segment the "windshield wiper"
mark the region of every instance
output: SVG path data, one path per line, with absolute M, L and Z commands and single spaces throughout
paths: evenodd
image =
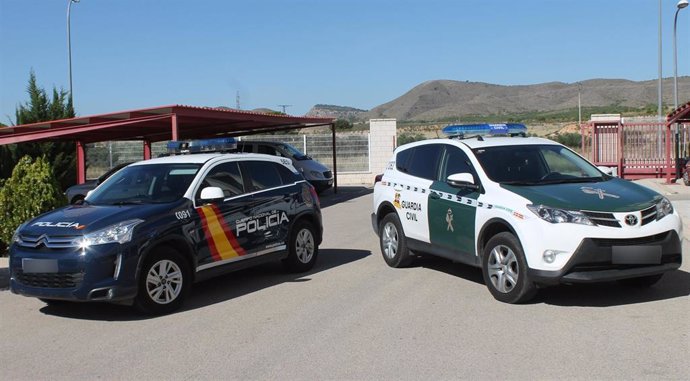
M 143 204 L 145 203 L 141 200 L 123 200 L 125 201 L 120 201 L 112 203 L 112 205 L 116 206 L 131 205 L 138 205 Z
M 561 179 L 545 180 L 540 182 L 540 184 L 550 184 L 573 183 L 589 183 L 602 181 L 604 179 L 601 177 L 583 177 L 579 178 L 571 178 Z

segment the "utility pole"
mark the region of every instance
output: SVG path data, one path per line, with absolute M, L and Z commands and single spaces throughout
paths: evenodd
M 286 104 L 282 104 L 277 106 L 282 107 L 282 110 L 283 114 L 287 114 L 286 112 L 286 108 L 289 107 L 293 106 L 292 105 Z
M 240 94 L 238 90 L 236 93 L 236 109 L 240 110 L 241 109 L 240 104 Z

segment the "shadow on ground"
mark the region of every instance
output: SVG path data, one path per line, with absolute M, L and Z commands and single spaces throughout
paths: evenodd
M 536 296 L 527 304 L 545 304 L 568 307 L 572 306 L 587 307 L 607 307 L 650 302 L 690 296 L 690 273 L 682 270 L 667 272 L 658 283 L 651 287 L 645 288 L 623 285 L 616 282 L 607 282 L 587 284 L 559 285 L 540 289 Z M 418 267 L 427 268 L 461 278 L 465 280 L 484 285 L 482 270 L 471 266 L 453 262 L 442 258 L 427 256 L 419 256 L 410 267 Z M 487 289 L 486 296 L 492 298 Z
M 651 287 L 643 288 L 623 285 L 616 282 L 611 282 L 591 284 L 563 285 L 542 289 L 531 303 L 541 303 L 559 306 L 604 307 L 643 303 L 690 296 L 690 273 L 682 270 L 676 270 L 666 273 L 658 283 Z
M 342 186 L 338 188 L 338 193 L 334 193 L 333 189 L 328 190 L 319 195 L 321 206 L 322 208 L 326 208 L 335 205 L 346 202 L 365 195 L 373 193 L 373 188 L 362 186 Z
M 312 275 L 359 260 L 371 255 L 371 251 L 361 250 L 339 249 L 321 249 L 319 255 L 316 266 L 309 272 L 296 274 L 285 273 L 279 262 L 267 264 L 217 277 L 195 284 L 183 307 L 179 312 L 188 311 L 220 303 L 270 287 L 287 282 L 309 282 Z M 69 318 L 89 320 L 118 321 L 145 320 L 153 317 L 139 314 L 129 306 L 104 303 L 79 303 L 65 302 L 54 305 L 47 305 L 39 310 L 45 314 Z

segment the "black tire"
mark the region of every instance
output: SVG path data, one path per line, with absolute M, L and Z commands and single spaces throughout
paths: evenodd
M 133 304 L 138 310 L 146 314 L 153 315 L 167 314 L 179 309 L 190 290 L 192 277 L 189 263 L 181 254 L 171 247 L 165 246 L 156 249 L 145 261 L 138 275 L 138 292 Z
M 690 186 L 690 169 L 686 168 L 686 169 L 682 176 L 683 182 L 685 186 Z
M 492 237 L 488 242 L 483 251 L 482 264 L 482 269 L 485 283 L 494 298 L 502 302 L 513 304 L 522 303 L 533 298 L 537 290 L 535 285 L 528 276 L 528 267 L 521 244 L 513 234 L 508 232 L 502 232 Z
M 300 220 L 295 223 L 290 234 L 288 252 L 288 256 L 282 262 L 283 266 L 287 271 L 296 273 L 310 271 L 313 267 L 317 258 L 319 250 L 315 230 L 312 224 L 304 220 Z
M 399 268 L 409 266 L 412 262 L 413 258 L 407 246 L 406 238 L 399 219 L 396 213 L 392 212 L 384 216 L 379 225 L 379 239 L 382 255 L 385 261 L 390 267 Z
M 654 285 L 660 281 L 664 274 L 659 274 L 641 277 L 624 279 L 618 280 L 617 282 L 622 285 L 632 287 L 645 288 L 650 287 Z

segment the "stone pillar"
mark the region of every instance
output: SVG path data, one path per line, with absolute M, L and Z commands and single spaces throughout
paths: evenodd
M 370 119 L 370 172 L 375 175 L 383 173 L 386 166 L 391 157 L 396 145 L 397 123 L 396 119 Z

